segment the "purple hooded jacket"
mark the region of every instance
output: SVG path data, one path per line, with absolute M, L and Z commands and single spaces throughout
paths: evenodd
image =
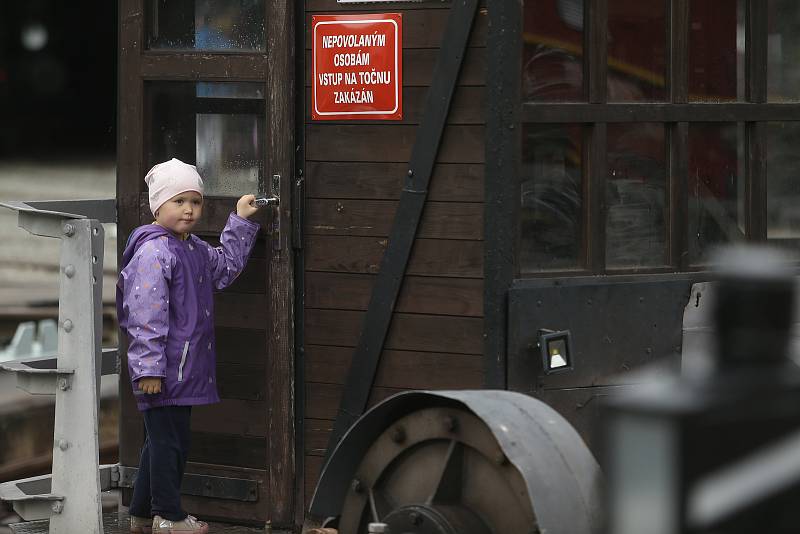
M 117 308 L 120 327 L 129 334 L 128 367 L 139 410 L 168 405 L 197 405 L 218 402 L 214 329 L 213 288 L 222 289 L 230 285 L 244 268 L 257 236 L 259 225 L 231 213 L 220 238 L 221 246 L 215 248 L 192 234 L 183 241 L 161 226 L 153 224 L 138 227 L 131 235 L 124 251 L 117 288 Z M 144 394 L 135 382 L 142 377 L 162 377 L 162 391 L 157 394 Z

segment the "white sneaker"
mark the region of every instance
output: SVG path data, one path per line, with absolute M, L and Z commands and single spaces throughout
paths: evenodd
M 183 521 L 173 521 L 164 519 L 157 515 L 153 518 L 152 525 L 152 534 L 184 534 L 188 533 L 197 534 L 208 534 L 208 524 L 202 521 L 197 520 L 194 516 L 188 515 Z
M 133 534 L 151 534 L 152 524 L 152 519 L 148 517 L 139 517 L 131 515 L 130 518 L 130 532 Z

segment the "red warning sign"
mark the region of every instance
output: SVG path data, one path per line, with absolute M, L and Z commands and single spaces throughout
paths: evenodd
M 402 120 L 402 15 L 398 13 L 338 15 L 317 15 L 312 17 L 313 46 L 312 120 L 332 120 L 353 119 L 362 120 L 377 119 Z

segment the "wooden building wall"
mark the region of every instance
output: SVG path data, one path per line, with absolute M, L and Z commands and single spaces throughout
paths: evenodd
M 305 173 L 306 178 L 305 249 L 305 396 L 304 431 L 305 503 L 309 502 L 318 477 L 353 352 L 357 344 L 373 286 L 393 220 L 451 4 L 445 1 L 378 5 L 338 5 L 336 0 L 306 0 L 306 38 Z M 484 131 L 486 108 L 486 56 L 487 12 L 482 6 L 477 14 L 431 182 L 430 191 L 370 397 L 370 405 L 405 389 L 480 388 L 483 383 Z M 403 121 L 312 121 L 310 115 L 311 15 L 332 14 L 347 12 L 398 12 L 403 14 Z

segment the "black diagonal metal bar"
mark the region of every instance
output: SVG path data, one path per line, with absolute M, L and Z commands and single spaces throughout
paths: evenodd
M 346 431 L 365 410 L 388 330 L 427 195 L 429 184 L 449 110 L 450 104 L 466 49 L 478 0 L 456 0 L 453 4 L 426 101 L 422 121 L 419 126 L 409 165 L 408 174 L 400 199 L 387 246 L 373 290 L 358 345 L 355 350 L 327 451 L 328 457 Z

